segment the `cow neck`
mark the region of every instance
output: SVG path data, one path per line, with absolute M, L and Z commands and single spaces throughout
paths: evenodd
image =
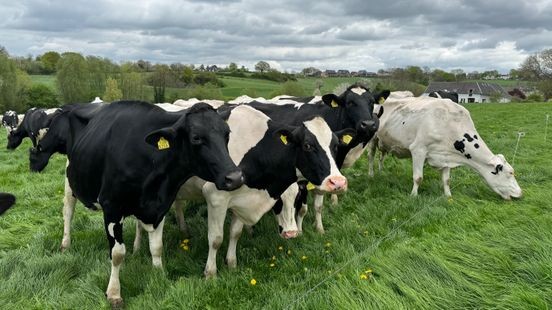
M 455 150 L 455 156 L 459 162 L 465 165 L 470 167 L 475 170 L 481 175 L 486 178 L 491 171 L 488 164 L 495 155 L 480 138 L 478 142 L 479 146 L 479 149 L 470 148 L 470 150 L 466 150 L 464 154 L 462 154 Z M 467 158 L 465 154 L 469 154 L 471 158 Z

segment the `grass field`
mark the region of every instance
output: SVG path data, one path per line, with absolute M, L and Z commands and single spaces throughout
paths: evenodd
M 298 309 L 450 309 L 481 308 L 506 309 L 551 309 L 552 302 L 552 134 L 544 141 L 544 115 L 552 111 L 552 104 L 488 104 L 468 106 L 480 134 L 494 152 L 504 154 L 511 164 L 519 130 L 523 132 L 514 166 L 525 197 L 516 201 L 503 201 L 489 189 L 480 177 L 467 168 L 453 169 L 451 183 L 453 199 L 443 198 L 439 174 L 427 167 L 419 198 L 410 198 L 411 166 L 408 160 L 387 159 L 384 173 L 368 178 L 365 158 L 343 173 L 349 177 L 350 189 L 335 208 L 326 204 L 325 221 L 326 235 L 315 233 L 313 212 L 306 217 L 303 236 L 293 240 L 283 240 L 277 234 L 276 220 L 269 213 L 256 227 L 254 235 L 243 234 L 238 247 L 238 269 L 231 272 L 224 264 L 226 241 L 222 246 L 218 256 L 219 276 L 213 280 L 204 280 L 202 274 L 208 251 L 205 205 L 191 205 L 185 213 L 191 232 L 189 252 L 178 247 L 182 239 L 171 211 L 165 228 L 163 270 L 152 269 L 146 240 L 138 254 L 131 254 L 134 225 L 132 218 L 125 221 L 127 253 L 121 274 L 122 294 L 128 309 L 223 309 L 283 308 Z M 101 214 L 77 205 L 73 226 L 73 245 L 65 254 L 58 251 L 62 235 L 62 201 L 64 157 L 56 155 L 42 174 L 29 173 L 28 152 L 29 139 L 14 152 L 0 147 L 0 189 L 17 195 L 18 203 L 0 219 L 0 309 L 95 309 L 109 307 L 104 295 L 110 272 L 106 240 Z M 0 143 L 5 146 L 6 138 L 2 133 Z

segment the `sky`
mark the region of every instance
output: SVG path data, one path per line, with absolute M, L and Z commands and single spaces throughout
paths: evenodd
M 200 0 L 183 1 L 109 0 L 92 1 L 70 0 L 0 0 L 0 43 L 12 55 L 25 56 L 30 54 L 35 56 L 51 50 L 61 52 L 72 51 L 109 58 L 116 61 L 135 61 L 141 59 L 162 63 L 211 64 L 226 65 L 231 62 L 253 69 L 255 63 L 263 59 L 276 69 L 291 72 L 312 66 L 321 69 L 376 70 L 411 65 L 449 70 L 460 68 L 467 72 L 497 69 L 503 73 L 517 67 L 527 56 L 552 46 L 552 0 L 432 0 L 390 0 L 298 0 L 236 0 L 232 1 Z

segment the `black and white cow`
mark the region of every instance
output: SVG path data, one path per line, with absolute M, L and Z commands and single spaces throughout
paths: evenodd
M 246 104 L 258 109 L 273 119 L 293 125 L 297 125 L 315 115 L 320 115 L 327 123 L 333 132 L 349 128 L 356 128 L 356 135 L 348 143 L 339 146 L 336 157 L 337 168 L 342 168 L 345 163 L 350 164 L 360 157 L 362 153 L 356 149 L 363 150 L 379 128 L 379 119 L 374 113 L 374 104 L 385 100 L 391 93 L 387 90 L 374 94 L 362 85 L 355 84 L 348 87 L 341 95 L 327 94 L 321 97 L 313 97 L 301 98 L 285 96 L 275 104 L 266 104 L 273 102 L 250 102 Z M 314 206 L 316 213 L 316 228 L 320 233 L 324 233 L 322 221 L 323 195 L 315 193 Z M 298 229 L 302 232 L 302 220 L 307 211 L 306 203 L 298 213 L 297 221 Z
M 380 128 L 369 154 L 370 168 L 370 175 L 373 175 L 373 163 L 376 146 L 382 151 L 382 160 L 385 153 L 390 153 L 400 158 L 412 157 L 413 179 L 413 187 L 410 195 L 416 196 L 423 177 L 423 168 L 426 161 L 431 166 L 441 170 L 445 196 L 451 196 L 449 181 L 450 177 L 450 169 L 464 165 L 471 167 L 479 173 L 493 190 L 505 199 L 518 198 L 522 196 L 522 191 L 515 178 L 513 168 L 506 160 L 502 154 L 495 155 L 487 146 L 477 131 L 467 109 L 446 99 L 440 99 L 428 97 L 410 97 L 398 99 L 388 99 L 385 103 L 385 112 L 381 118 Z M 380 170 L 382 165 L 380 160 Z
M 430 97 L 442 99 L 449 99 L 456 103 L 458 103 L 459 99 L 458 94 L 457 92 L 450 92 L 446 90 L 438 90 L 440 91 L 435 91 L 430 93 L 428 96 Z
M 24 138 L 29 137 L 33 143 L 33 147 L 36 147 L 37 143 L 45 134 L 48 130 L 50 122 L 57 114 L 61 112 L 61 109 L 57 108 L 49 109 L 43 109 L 31 108 L 26 112 L 20 125 L 14 130 L 9 132 L 7 148 L 10 149 L 15 149 L 21 144 Z
M 112 270 L 106 294 L 111 303 L 116 306 L 122 303 L 120 291 L 119 271 L 126 252 L 122 234 L 124 217 L 135 216 L 149 233 L 151 254 L 154 266 L 161 266 L 162 234 L 164 219 L 181 185 L 189 178 L 195 175 L 212 182 L 220 190 L 234 190 L 243 184 L 242 173 L 229 157 L 227 145 L 230 132 L 228 126 L 212 107 L 205 104 L 198 104 L 180 113 L 169 113 L 149 103 L 128 101 L 111 103 L 100 110 L 90 119 L 88 115 L 76 110 L 70 113 L 71 140 L 69 146 L 67 176 L 74 195 L 86 205 L 99 204 L 103 210 L 105 228 L 110 247 Z
M 83 104 L 71 104 L 63 106 L 59 112 L 51 120 L 48 130 L 37 143 L 36 147 L 30 149 L 29 156 L 30 166 L 30 170 L 34 172 L 41 172 L 47 165 L 51 156 L 56 153 L 67 155 L 67 147 L 70 134 L 69 117 L 70 112 L 76 109 L 81 110 L 81 113 L 85 113 L 91 116 L 98 111 L 103 105 L 103 103 L 87 103 Z
M 15 111 L 9 110 L 11 111 L 6 111 L 2 116 L 2 126 L 5 127 L 8 135 L 13 131 L 15 131 L 21 123 L 24 117 L 24 115 L 17 114 Z
M 1 192 L 0 195 L 0 216 L 12 206 L 15 204 L 16 200 L 15 196 L 11 194 Z

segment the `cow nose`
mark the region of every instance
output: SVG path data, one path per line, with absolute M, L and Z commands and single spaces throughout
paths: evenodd
M 360 125 L 361 129 L 366 130 L 376 131 L 378 128 L 378 126 L 376 122 L 372 120 L 363 120 Z
M 242 172 L 238 170 L 239 171 L 234 171 L 225 176 L 225 185 L 227 190 L 233 190 L 239 187 L 243 184 L 244 180 Z
M 281 236 L 285 239 L 289 239 L 297 237 L 298 233 L 298 231 L 297 230 L 294 230 L 290 231 L 285 231 L 281 233 Z
M 343 176 L 333 176 L 335 177 L 330 177 L 327 182 L 327 186 L 331 191 L 335 191 L 346 190 L 347 188 L 347 179 Z

